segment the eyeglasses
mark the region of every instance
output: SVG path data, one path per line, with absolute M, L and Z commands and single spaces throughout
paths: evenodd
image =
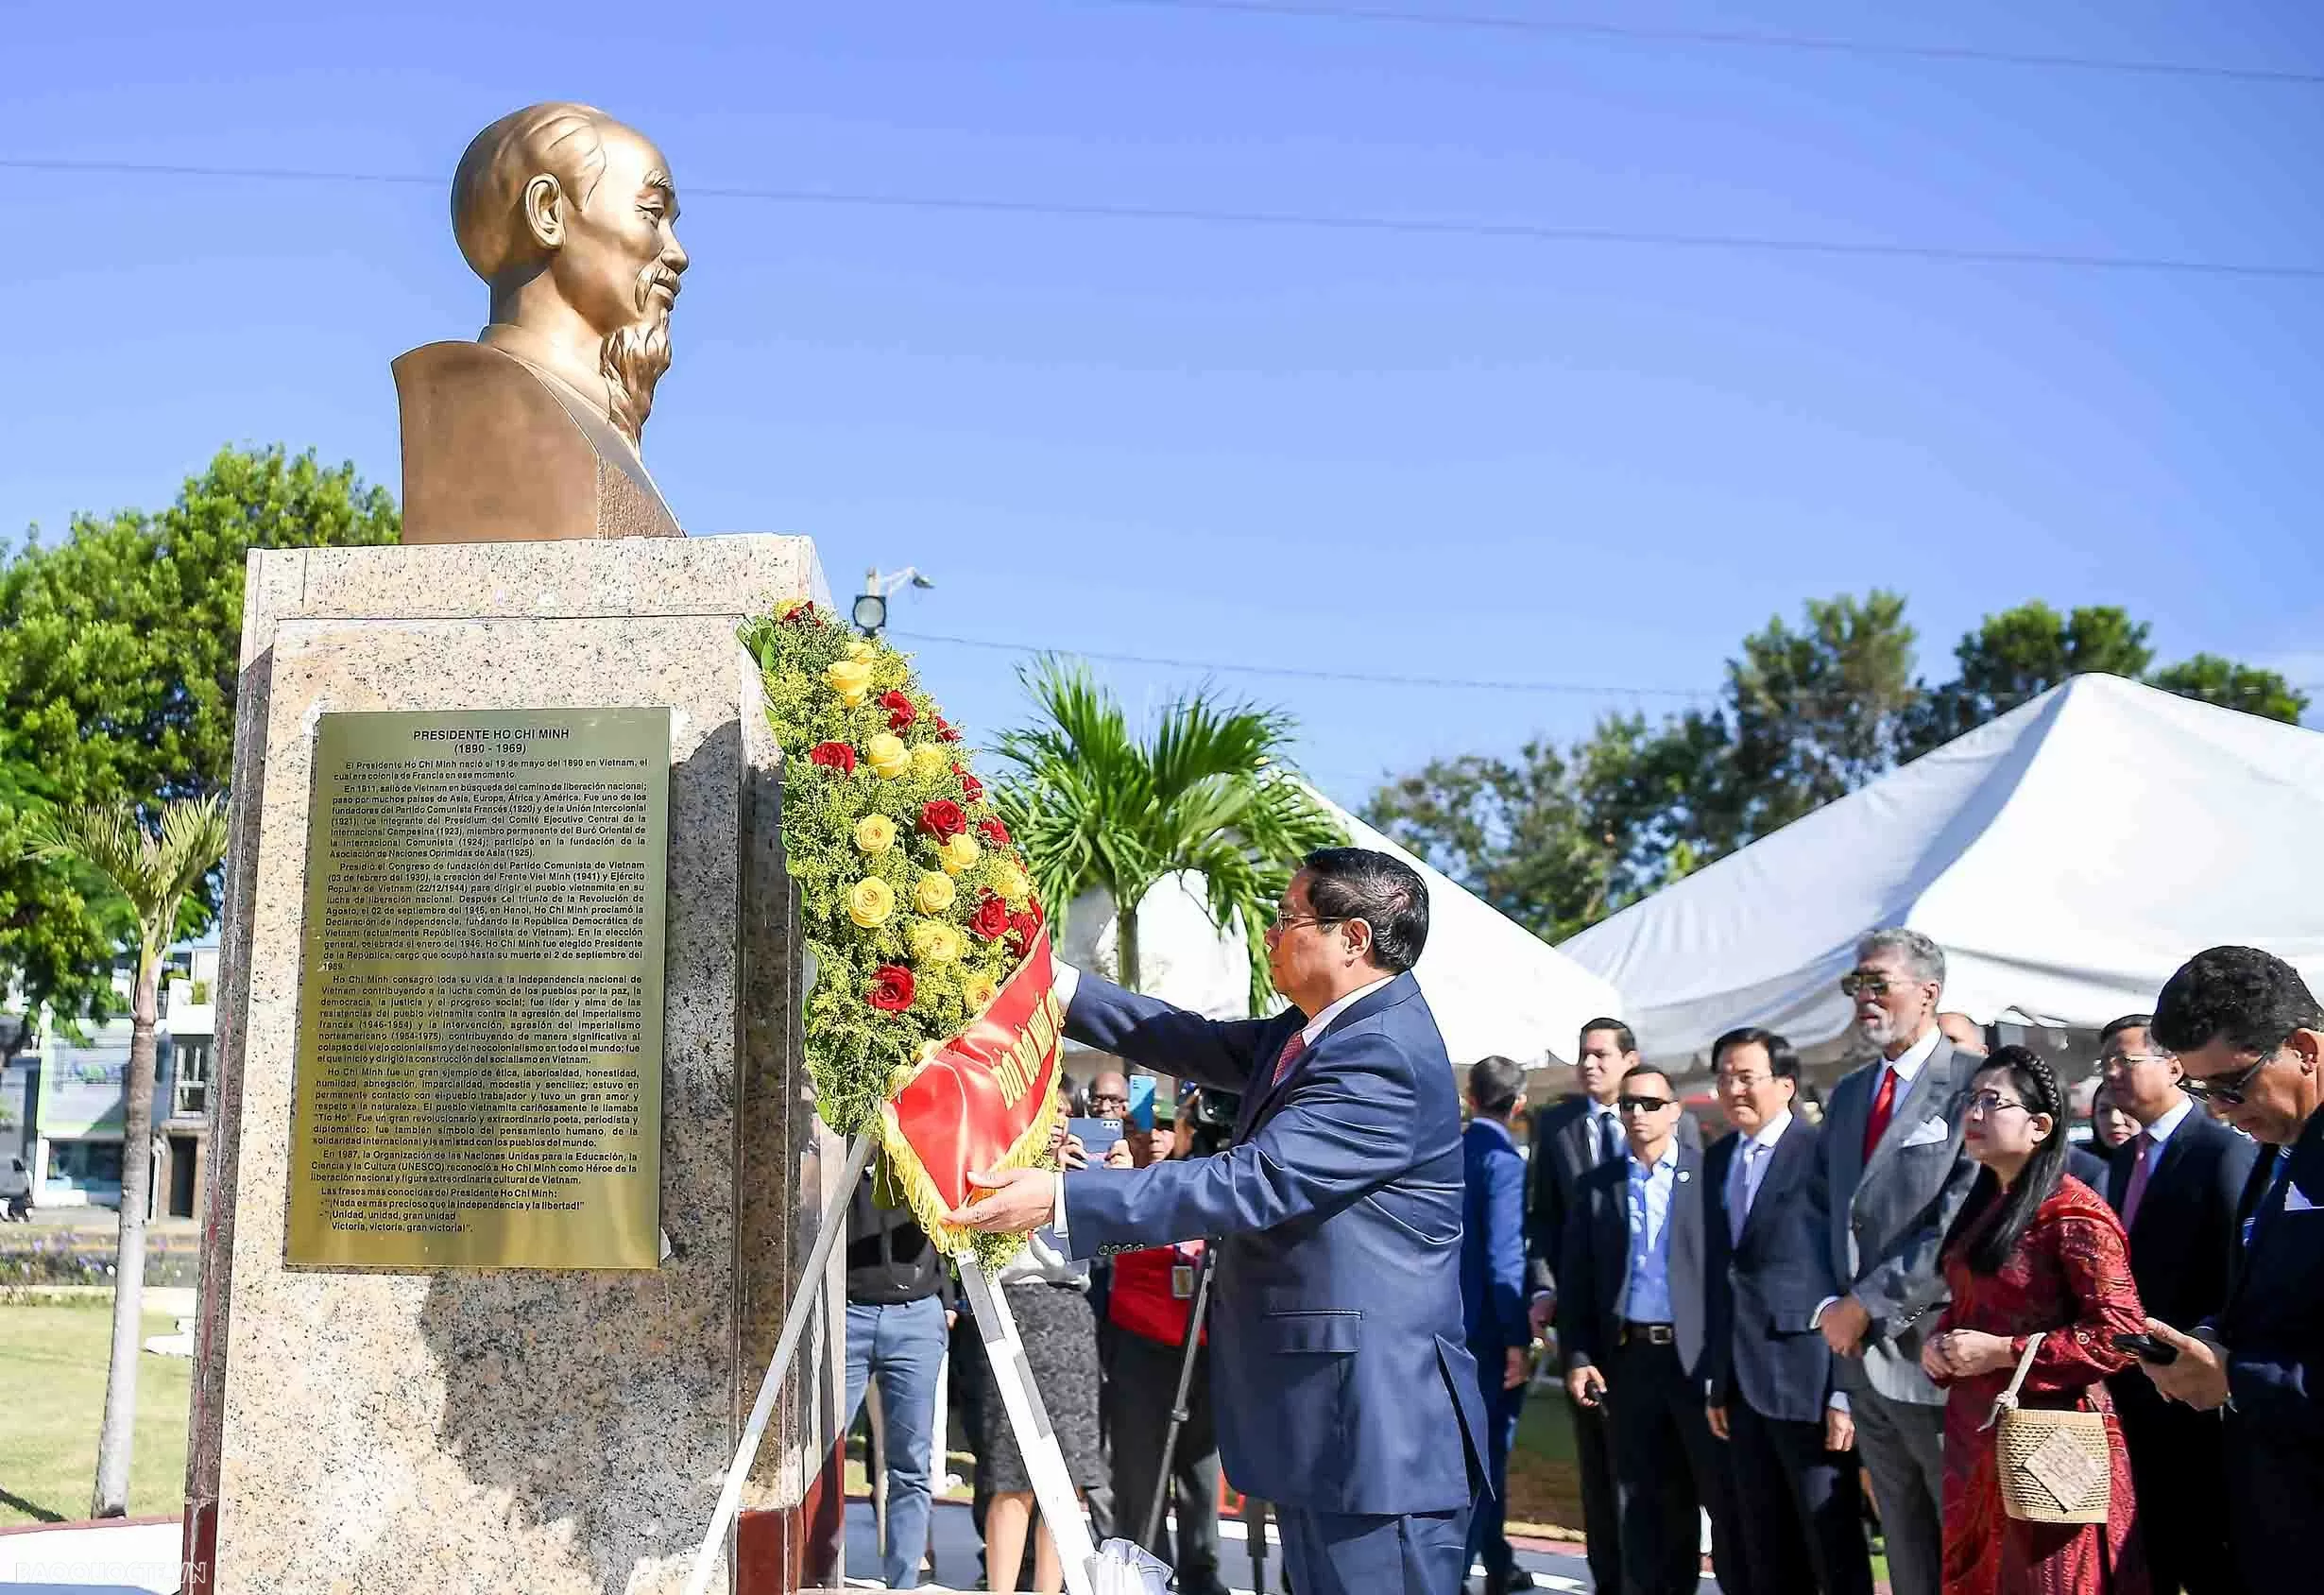
M 1652 1113 L 1677 1105 L 1676 1099 L 1625 1094 L 1617 1097 L 1617 1107 L 1626 1112 Z
M 1989 1089 L 1975 1093 L 1968 1098 L 1965 1106 L 1968 1112 L 1981 1116 L 1990 1116 L 2006 1107 L 2013 1107 L 2029 1112 L 2033 1111 L 2027 1105 L 2019 1100 L 2003 1096 L 1998 1092 Z
M 2249 1066 L 2231 1076 L 2203 1078 L 2188 1075 L 2181 1079 L 2179 1088 L 2197 1102 L 2216 1102 L 2224 1106 L 2239 1106 L 2245 1102 L 2247 1089 L 2258 1074 L 2274 1060 L 2281 1046 L 2280 1042 L 2264 1051 Z
M 1324 917 L 1287 912 L 1278 908 L 1268 928 L 1273 933 L 1280 934 L 1303 925 L 1326 926 L 1344 922 L 1345 917 Z
M 1889 987 L 1889 982 L 1880 974 L 1853 971 L 1840 978 L 1839 986 L 1843 994 L 1852 998 L 1867 992 L 1875 997 L 1885 995 Z
M 1108 1106 L 1127 1107 L 1129 1104 L 1128 1096 L 1119 1094 L 1092 1092 L 1087 1099 L 1093 1108 Z
M 2111 1053 L 2104 1055 L 2097 1060 L 2101 1069 L 2118 1066 L 2129 1068 L 2147 1063 L 2172 1061 L 2173 1054 L 2151 1053 Z
M 1766 1082 L 1770 1077 L 1754 1073 L 1736 1072 L 1732 1074 L 1721 1074 L 1717 1078 L 1720 1088 L 1738 1090 L 1750 1090 Z

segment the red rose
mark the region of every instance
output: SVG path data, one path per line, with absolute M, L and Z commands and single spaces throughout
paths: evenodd
M 916 718 L 916 712 L 907 695 L 901 690 L 891 690 L 877 700 L 879 706 L 890 712 L 889 727 L 893 731 L 901 732 L 914 724 Z
M 1012 952 L 1021 958 L 1030 948 L 1042 924 L 1037 906 L 1008 915 Z
M 850 744 L 839 742 L 826 742 L 813 746 L 809 755 L 811 765 L 818 765 L 833 768 L 850 776 L 856 770 L 857 753 Z
M 939 740 L 948 743 L 958 743 L 961 739 L 961 732 L 949 724 L 940 713 L 934 717 Z
M 979 822 L 977 829 L 980 836 L 989 845 L 995 848 L 1005 848 L 1011 844 L 1011 836 L 1004 823 L 999 817 L 989 816 Z
M 976 935 L 988 942 L 998 940 L 1010 930 L 1010 916 L 1005 902 L 987 888 L 968 922 L 968 927 Z
M 962 833 L 966 828 L 965 817 L 960 805 L 948 799 L 935 799 L 925 804 L 919 817 L 919 829 L 940 842 Z
M 965 800 L 974 803 L 982 800 L 984 789 L 982 782 L 968 771 L 956 763 L 951 768 L 960 781 Z
M 914 976 L 908 969 L 897 966 L 881 966 L 875 971 L 875 983 L 866 999 L 874 1008 L 887 1012 L 901 1012 L 911 1007 L 914 994 Z
M 813 602 L 810 601 L 801 604 L 782 618 L 785 625 L 806 625 L 815 623 L 818 617 Z

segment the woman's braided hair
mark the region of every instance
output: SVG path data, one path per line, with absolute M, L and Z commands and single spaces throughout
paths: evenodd
M 1947 1238 L 1948 1249 L 1964 1237 L 1974 1236 L 1964 1258 L 1973 1273 L 1995 1275 L 2008 1261 L 2042 1204 L 2056 1192 L 2063 1175 L 2068 1149 L 2066 1091 L 2050 1063 L 2032 1049 L 2013 1045 L 1997 1049 L 1977 1068 L 1978 1077 L 2003 1072 L 2027 1114 L 2047 1114 L 2052 1127 L 2035 1148 L 2016 1180 L 2004 1192 L 1991 1170 L 1982 1171 Z M 2001 1210 L 1991 1225 L 1982 1221 L 1997 1200 Z

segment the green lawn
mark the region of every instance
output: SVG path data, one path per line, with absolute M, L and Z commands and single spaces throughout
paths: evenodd
M 104 1401 L 111 1323 L 110 1302 L 93 1301 L 83 1306 L 0 1306 L 0 1527 L 44 1521 L 77 1520 L 88 1516 Z M 141 1353 L 129 1511 L 134 1516 L 168 1515 L 181 1509 L 191 1362 Z M 146 1313 L 145 1334 L 170 1333 L 174 1320 Z

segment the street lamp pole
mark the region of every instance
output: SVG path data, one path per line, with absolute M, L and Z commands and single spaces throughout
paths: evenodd
M 864 590 L 854 601 L 852 614 L 854 624 L 868 637 L 878 637 L 886 626 L 889 599 L 906 586 L 925 590 L 934 587 L 932 580 L 911 566 L 884 575 L 875 565 L 867 573 Z

